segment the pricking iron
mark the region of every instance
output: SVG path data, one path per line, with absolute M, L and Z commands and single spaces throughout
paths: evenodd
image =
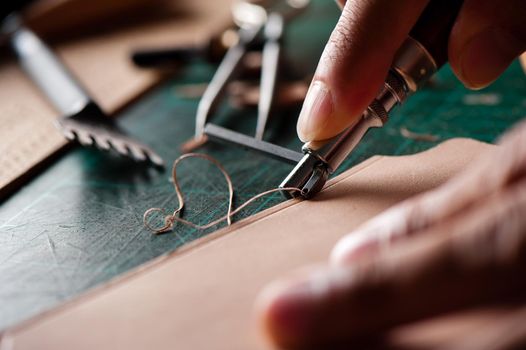
M 13 13 L 5 19 L 1 25 L 0 31 L 8 36 L 13 50 L 17 56 L 21 66 L 27 74 L 62 115 L 56 122 L 57 126 L 68 140 L 75 140 L 84 146 L 94 146 L 103 151 L 108 151 L 112 149 L 121 155 L 142 163 L 151 164 L 157 167 L 163 167 L 164 163 L 162 159 L 153 149 L 125 133 L 114 120 L 107 116 L 76 80 L 73 75 L 54 53 L 38 36 L 25 26 L 19 17 Z

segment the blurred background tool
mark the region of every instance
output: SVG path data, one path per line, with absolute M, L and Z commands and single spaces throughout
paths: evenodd
M 4 1 L 2 8 L 0 10 L 0 22 L 4 22 L 2 21 L 13 12 L 20 10 L 22 8 L 34 0 L 20 0 L 18 1 Z
M 211 63 L 216 63 L 220 62 L 229 46 L 233 44 L 231 37 L 236 34 L 229 29 L 221 31 L 219 35 L 212 35 L 205 44 L 179 47 L 159 48 L 142 48 L 134 50 L 130 56 L 134 64 L 142 68 L 165 69 L 169 70 L 173 69 L 177 69 L 186 64 L 203 59 Z M 233 40 L 238 40 L 235 36 Z
M 195 138 L 185 145 L 185 150 L 188 151 L 203 144 L 207 140 L 206 135 L 218 140 L 240 145 L 254 150 L 268 154 L 278 159 L 285 155 L 284 160 L 297 159 L 297 155 L 292 151 L 262 140 L 270 117 L 276 94 L 282 57 L 282 39 L 284 31 L 285 21 L 292 19 L 303 12 L 309 6 L 309 1 L 290 0 L 281 2 L 269 2 L 264 5 L 241 1 L 234 3 L 233 12 L 234 20 L 240 28 L 237 33 L 237 42 L 229 48 L 200 101 L 197 110 L 195 132 Z M 239 74 L 243 66 L 243 60 L 251 48 L 257 45 L 258 41 L 262 41 L 258 110 L 255 134 L 251 137 L 210 123 L 209 119 L 216 110 L 229 85 Z
M 46 95 L 62 116 L 56 123 L 67 139 L 77 141 L 84 146 L 94 146 L 101 150 L 108 151 L 112 149 L 121 155 L 130 157 L 139 162 L 148 162 L 161 168 L 164 164 L 162 158 L 149 147 L 127 135 L 118 125 L 115 120 L 108 117 L 92 99 L 59 59 L 31 30 L 24 26 L 20 18 L 14 12 L 4 20 L 2 26 L 2 32 L 8 35 L 13 49 L 17 56 L 22 67 L 34 82 Z
M 129 60 L 129 52 L 134 48 L 148 44 L 163 47 L 174 45 L 186 46 L 203 43 L 212 35 L 225 28 L 231 21 L 229 0 L 118 0 L 36 0 L 23 10 L 24 23 L 46 42 L 78 79 L 104 112 L 112 118 L 120 118 L 124 110 L 153 87 L 166 80 L 167 76 L 156 71 L 137 69 Z M 59 115 L 21 69 L 4 36 L 0 42 L 0 131 L 0 198 L 4 198 L 18 189 L 69 149 L 73 143 L 69 143 L 54 125 Z M 140 135 L 141 141 L 153 146 L 151 141 L 144 138 L 143 131 L 156 132 L 148 127 L 139 131 L 131 130 L 119 119 L 119 125 L 132 135 Z M 116 157 L 113 153 L 102 153 L 109 161 L 128 162 L 127 158 Z M 13 5 L 17 11 L 20 1 L 5 1 L 6 6 Z M 152 111 L 144 111 L 142 118 L 146 121 L 150 119 Z M 157 144 L 154 150 L 165 158 Z
M 167 6 L 171 0 L 114 0 L 110 1 L 104 0 L 24 0 L 20 2 L 30 3 L 30 6 L 24 7 L 23 17 L 26 24 L 48 42 L 54 43 L 104 31 L 111 27 L 119 27 L 131 20 L 138 22 L 146 20 L 154 13 L 158 11 L 163 11 L 167 14 L 173 14 Z M 16 0 L 7 0 L 7 2 L 19 2 Z

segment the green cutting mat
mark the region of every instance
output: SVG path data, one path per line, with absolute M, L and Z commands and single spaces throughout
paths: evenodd
M 142 227 L 142 214 L 151 206 L 174 207 L 176 203 L 168 173 L 138 167 L 125 160 L 86 149 L 77 148 L 72 150 L 0 206 L 0 330 L 56 305 L 152 259 L 169 252 L 213 230 L 202 232 L 179 226 L 175 232 L 156 237 Z M 507 128 L 526 114 L 526 80 L 517 63 L 491 88 L 478 92 L 467 91 L 456 81 L 449 69 L 444 69 L 431 86 L 418 93 L 402 108 L 396 111 L 385 128 L 371 133 L 346 162 L 345 169 L 375 154 L 404 154 L 417 152 L 431 147 L 437 143 L 410 140 L 401 136 L 399 131 L 402 126 L 414 132 L 436 134 L 442 140 L 453 137 L 471 137 L 491 142 Z M 126 128 L 153 146 L 169 162 L 179 155 L 178 146 L 193 135 L 195 113 L 198 99 L 183 99 L 176 89 L 184 84 L 207 82 L 213 73 L 213 67 L 196 63 L 171 82 L 159 88 L 123 113 L 122 121 Z M 230 146 L 211 144 L 202 150 L 220 160 L 232 176 L 237 192 L 238 204 L 257 193 L 277 186 L 283 177 L 291 170 L 291 166 Z M 201 161 L 191 159 L 181 167 L 180 180 L 189 203 L 185 218 L 203 223 L 224 214 L 226 210 L 226 187 L 218 172 Z M 290 27 L 288 35 L 288 49 L 297 69 L 312 71 L 323 46 L 338 15 L 338 10 L 329 2 L 318 0 L 308 13 Z M 299 149 L 294 124 L 298 111 L 285 111 L 275 116 L 269 139 Z M 247 131 L 253 128 L 255 111 L 234 111 L 223 108 L 214 122 Z M 236 219 L 244 217 L 283 201 L 279 194 L 258 201 Z

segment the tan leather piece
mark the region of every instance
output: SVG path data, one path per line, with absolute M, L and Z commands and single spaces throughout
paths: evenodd
M 60 43 L 55 49 L 83 84 L 105 111 L 111 114 L 128 104 L 159 81 L 161 77 L 151 71 L 138 69 L 133 66 L 129 58 L 131 50 L 138 47 L 170 46 L 203 42 L 213 33 L 224 27 L 229 21 L 230 15 L 229 0 L 185 0 L 169 0 L 179 7 L 183 4 L 188 4 L 180 16 L 160 18 L 157 22 L 154 17 L 148 21 L 78 37 L 74 40 Z M 7 185 L 11 184 L 66 144 L 65 139 L 51 124 L 58 114 L 20 70 L 13 59 L 0 60 L 0 141 L 0 196 Z M 51 6 L 52 18 L 60 17 L 58 11 Z M 58 5 L 69 2 L 63 0 L 55 1 Z
M 11 349 L 54 349 L 63 348 L 86 349 L 175 349 L 254 349 L 267 347 L 258 336 L 253 320 L 253 305 L 255 297 L 264 285 L 291 270 L 304 265 L 326 261 L 331 248 L 337 240 L 366 220 L 390 206 L 412 195 L 436 187 L 461 170 L 480 153 L 490 150 L 493 146 L 466 139 L 457 139 L 446 142 L 430 151 L 411 156 L 395 157 L 376 156 L 353 168 L 331 181 L 314 201 L 289 201 L 210 235 L 197 242 L 90 293 L 47 314 L 7 331 L 3 338 L 3 344 Z M 463 337 L 465 333 L 447 331 L 458 329 L 459 322 L 467 329 L 474 329 L 485 322 L 487 314 L 478 317 L 469 316 L 447 327 L 450 323 L 405 329 L 395 340 L 399 343 L 442 346 L 454 336 Z

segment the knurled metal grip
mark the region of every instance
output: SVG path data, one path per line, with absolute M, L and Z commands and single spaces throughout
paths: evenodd
M 395 106 L 403 103 L 411 93 L 415 92 L 423 82 L 427 81 L 436 71 L 437 67 L 433 58 L 425 48 L 415 40 L 409 36 L 395 56 L 391 69 L 388 74 L 383 86 L 376 98 L 368 107 L 368 112 L 374 114 L 380 118 L 384 124 L 387 122 L 388 115 Z
M 377 99 L 375 99 L 367 108 L 366 112 L 362 118 L 372 118 L 370 117 L 379 118 L 381 121 L 382 125 L 386 123 L 388 119 L 388 113 L 382 102 Z
M 409 92 L 406 84 L 402 77 L 398 75 L 395 71 L 391 70 L 388 75 L 379 93 L 370 105 L 368 106 L 367 111 L 370 115 L 380 118 L 383 124 L 387 122 L 389 113 L 395 106 L 403 103 L 407 97 Z
M 406 84 L 404 80 L 394 70 L 390 70 L 384 84 L 384 89 L 388 90 L 395 98 L 399 104 L 402 104 L 406 99 L 409 92 Z

